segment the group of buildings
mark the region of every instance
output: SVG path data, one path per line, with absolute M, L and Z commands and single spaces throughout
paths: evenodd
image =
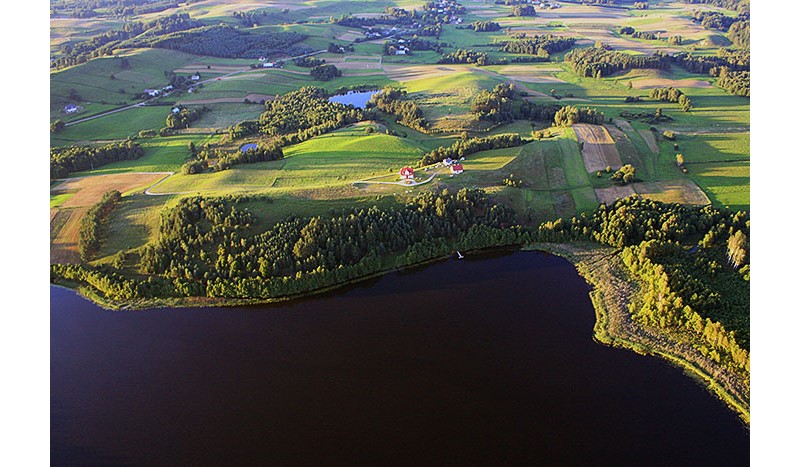
M 460 161 L 448 158 L 443 161 L 444 166 L 449 167 L 452 174 L 457 175 L 463 173 L 464 169 Z M 405 167 L 400 170 L 399 174 L 402 181 L 409 182 L 414 180 L 414 169 L 411 167 Z

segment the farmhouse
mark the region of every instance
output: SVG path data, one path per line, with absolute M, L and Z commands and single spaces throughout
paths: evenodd
M 445 166 L 451 166 L 455 161 L 452 159 L 448 157 L 443 162 Z
M 264 68 L 272 68 L 275 66 L 274 62 L 266 62 L 262 64 L 263 69 Z
M 414 169 L 410 167 L 405 167 L 400 170 L 400 175 L 401 179 L 406 180 L 413 180 L 414 178 Z
M 452 173 L 455 174 L 459 174 L 463 173 L 463 165 L 459 163 L 455 163 L 457 164 L 453 164 L 450 168 Z
M 77 112 L 79 109 L 77 105 L 73 104 L 70 104 L 64 107 L 64 111 L 69 114 Z
M 199 74 L 195 74 L 190 77 L 191 82 L 192 81 L 199 81 L 201 78 Z
M 146 94 L 151 97 L 155 97 L 159 95 L 160 93 L 160 91 L 159 90 L 151 89 L 146 89 L 142 92 L 145 94 Z
M 178 107 L 174 107 L 173 109 L 172 107 L 172 113 L 175 114 L 179 113 L 182 110 Z

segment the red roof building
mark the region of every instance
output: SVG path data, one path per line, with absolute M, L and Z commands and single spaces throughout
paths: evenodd
M 414 178 L 414 169 L 410 167 L 405 167 L 400 170 L 400 174 L 401 178 L 406 180 L 410 180 Z
M 461 174 L 463 171 L 463 165 L 461 164 L 456 163 L 451 166 L 451 172 L 454 174 Z

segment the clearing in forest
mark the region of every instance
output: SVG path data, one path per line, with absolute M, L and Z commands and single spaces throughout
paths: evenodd
M 617 170 L 622 164 L 618 150 L 609 132 L 605 127 L 600 125 L 580 124 L 576 124 L 572 127 L 577 137 L 578 141 L 583 143 L 582 155 L 585 167 L 588 172 L 594 172 L 604 170 L 609 166 Z

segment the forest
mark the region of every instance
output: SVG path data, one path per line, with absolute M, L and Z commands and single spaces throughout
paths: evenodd
M 475 64 L 479 66 L 484 66 L 490 64 L 488 55 L 484 52 L 478 52 L 471 50 L 460 49 L 443 55 L 437 63 L 444 64 Z
M 159 297 L 199 296 L 237 298 L 271 298 L 295 295 L 346 282 L 385 269 L 382 258 L 396 253 L 395 267 L 418 263 L 460 248 L 521 243 L 531 237 L 513 224 L 514 212 L 501 205 L 494 204 L 482 190 L 463 189 L 455 193 L 421 194 L 401 208 L 381 209 L 376 207 L 340 211 L 325 217 L 298 218 L 290 217 L 262 234 L 249 234 L 248 229 L 256 220 L 241 203 L 256 200 L 269 203 L 269 199 L 244 196 L 219 198 L 195 197 L 184 198 L 162 213 L 160 239 L 156 245 L 147 247 L 141 257 L 141 268 L 149 275 L 146 280 L 125 279 L 112 269 L 72 265 L 52 265 L 51 274 L 55 281 L 78 281 L 89 284 L 110 299 L 125 300 Z
M 487 32 L 500 31 L 501 27 L 499 23 L 491 21 L 476 21 L 467 26 L 469 28 L 477 32 Z
M 327 100 L 329 96 L 324 89 L 308 86 L 282 95 L 271 101 L 265 101 L 265 110 L 261 115 L 258 122 L 258 132 L 269 136 L 284 135 L 296 132 L 299 139 L 304 141 L 309 134 L 318 135 L 344 126 L 353 123 L 364 120 L 364 111 Z
M 51 179 L 63 178 L 73 172 L 94 169 L 111 162 L 122 160 L 134 160 L 142 156 L 144 152 L 140 145 L 129 140 L 127 141 L 96 146 L 77 146 L 53 147 L 50 151 L 50 175 Z
M 333 64 L 320 64 L 312 67 L 310 71 L 310 76 L 314 79 L 318 81 L 329 81 L 336 78 L 341 76 L 342 72 Z
M 425 154 L 418 163 L 420 167 L 429 165 L 443 161 L 448 158 L 454 159 L 458 159 L 467 155 L 486 150 L 506 148 L 520 146 L 530 141 L 522 139 L 518 134 L 505 134 L 503 135 L 491 136 L 484 138 L 472 138 L 459 140 L 447 147 L 439 147 Z
M 535 8 L 533 5 L 529 5 L 515 5 L 512 9 L 511 16 L 520 17 L 532 17 L 537 16 Z
M 634 196 L 616 201 L 609 206 L 601 205 L 594 213 L 540 224 L 536 238 L 542 241 L 558 241 L 590 240 L 622 249 L 623 263 L 650 288 L 645 290 L 645 302 L 632 311 L 635 318 L 646 324 L 679 331 L 690 331 L 705 343 L 704 353 L 719 362 L 725 362 L 737 368 L 749 370 L 749 290 L 749 266 L 746 253 L 749 234 L 749 214 L 743 211 L 735 212 L 715 208 L 662 203 Z M 697 245 L 689 251 L 682 245 Z
M 207 26 L 156 37 L 146 42 L 138 39 L 138 45 L 176 50 L 187 53 L 226 58 L 243 58 L 254 59 L 279 53 L 289 55 L 299 55 L 311 51 L 307 46 L 294 45 L 308 36 L 294 32 L 278 32 L 246 33 L 225 24 Z
M 508 41 L 504 43 L 501 49 L 504 52 L 515 54 L 522 54 L 537 55 L 547 57 L 551 54 L 567 50 L 574 46 L 576 39 L 571 37 L 561 37 L 548 34 L 549 35 L 535 35 L 516 41 Z
M 515 118 L 514 105 L 513 107 L 514 86 L 506 83 L 500 83 L 492 91 L 482 90 L 473 98 L 471 105 L 471 112 L 478 115 L 479 119 L 497 122 L 511 121 Z
M 379 92 L 373 95 L 368 103 L 369 108 L 374 105 L 380 111 L 396 116 L 396 122 L 404 126 L 423 132 L 427 132 L 429 128 L 429 123 L 425 118 L 421 109 L 414 101 L 406 98 L 407 91 L 388 86 Z
M 665 102 L 669 102 L 678 103 L 685 112 L 692 108 L 691 100 L 680 89 L 672 87 L 657 87 L 650 90 L 648 95 L 650 99 Z
M 99 16 L 126 17 L 143 14 L 159 12 L 178 7 L 178 2 L 174 0 L 51 0 L 50 4 L 51 14 L 56 15 L 63 15 L 78 18 L 83 18 Z M 95 10 L 103 10 L 99 12 Z
M 556 112 L 554 116 L 554 122 L 555 126 L 570 126 L 577 123 L 587 123 L 601 125 L 604 121 L 604 114 L 596 109 L 586 107 L 584 108 L 576 108 L 578 107 L 568 105 L 563 107 Z
M 616 72 L 631 69 L 670 69 L 670 60 L 662 55 L 634 55 L 613 51 L 609 51 L 599 47 L 589 47 L 570 51 L 566 54 L 564 59 L 579 76 L 596 78 L 608 76 Z

